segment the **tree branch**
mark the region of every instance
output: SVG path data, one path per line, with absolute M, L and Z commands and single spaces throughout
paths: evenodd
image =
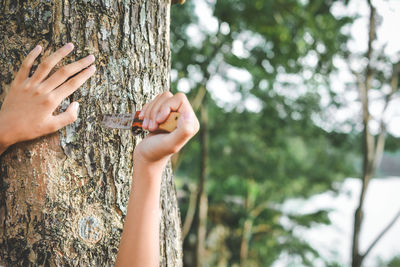
M 397 91 L 398 87 L 398 77 L 400 69 L 400 63 L 395 63 L 397 64 L 393 64 L 393 68 L 391 80 L 391 91 L 386 97 L 385 103 L 380 121 L 380 132 L 378 136 L 377 141 L 375 148 L 374 163 L 373 161 L 372 168 L 372 172 L 374 173 L 376 169 L 377 168 L 384 150 L 385 142 L 386 126 L 384 121 L 384 117 L 387 109 L 390 103 L 395 92 Z
M 363 162 L 362 185 L 359 201 L 359 203 L 354 215 L 354 223 L 352 243 L 351 253 L 352 257 L 352 267 L 360 267 L 363 260 L 362 256 L 360 255 L 359 244 L 360 233 L 363 220 L 363 205 L 369 182 L 372 176 L 372 170 L 374 162 L 374 156 L 376 151 L 373 137 L 369 130 L 370 115 L 369 111 L 368 94 L 373 78 L 372 60 L 373 48 L 372 44 L 376 37 L 376 8 L 372 5 L 371 0 L 367 0 L 370 11 L 369 20 L 368 48 L 366 56 L 368 62 L 365 73 L 365 79 L 363 83 L 360 75 L 356 75 L 359 86 L 360 94 L 362 104 L 363 126 L 364 126 L 363 133 L 363 145 L 364 149 Z
M 253 229 L 253 234 L 262 233 L 266 233 L 271 231 L 271 226 L 268 224 L 259 224 L 261 225 L 254 226 Z
M 189 186 L 190 190 L 189 204 L 187 212 L 185 218 L 182 230 L 182 240 L 185 240 L 186 237 L 189 232 L 190 229 L 192 224 L 196 209 L 196 202 L 198 194 L 198 190 L 197 190 L 196 186 Z
M 381 129 L 376 142 L 375 151 L 373 158 L 373 162 L 371 168 L 371 173 L 375 173 L 376 170 L 378 165 L 381 160 L 383 152 L 384 152 L 385 142 L 386 128 L 382 117 L 381 125 Z
M 385 234 L 389 229 L 393 226 L 400 216 L 400 208 L 399 210 L 395 216 L 391 221 L 382 231 L 371 244 L 366 251 L 362 256 L 362 258 L 366 257 L 368 254 L 377 243 Z
M 268 203 L 268 201 L 266 201 L 256 206 L 250 213 L 250 215 L 254 218 L 256 217 L 264 210 L 269 206 Z

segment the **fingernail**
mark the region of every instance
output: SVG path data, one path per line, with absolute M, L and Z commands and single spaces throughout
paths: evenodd
M 143 118 L 144 114 L 144 113 L 143 109 L 139 114 L 139 118 Z
M 34 52 L 38 52 L 41 48 L 40 44 L 39 46 L 38 44 L 33 50 Z
M 162 113 L 161 112 L 157 114 L 156 119 L 157 122 L 161 122 L 160 121 L 162 117 Z
M 95 59 L 96 58 L 92 55 L 87 56 L 86 58 L 89 62 L 93 62 Z
M 95 72 L 96 68 L 94 65 L 91 65 L 89 68 L 89 69 L 93 74 Z
M 155 122 L 152 120 L 150 120 L 149 125 L 149 129 L 151 129 L 155 128 Z
M 72 109 L 78 113 L 79 111 L 79 103 L 78 102 L 75 102 L 71 103 L 71 109 Z
M 73 49 L 74 47 L 75 46 L 71 43 L 67 43 L 64 47 L 69 50 Z
M 145 128 L 147 128 L 148 124 L 148 120 L 146 117 L 143 121 L 142 127 Z

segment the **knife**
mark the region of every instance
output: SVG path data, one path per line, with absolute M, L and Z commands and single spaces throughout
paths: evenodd
M 122 129 L 131 130 L 133 135 L 137 135 L 144 132 L 142 125 L 143 121 L 139 119 L 140 110 L 134 114 L 130 113 L 131 114 L 108 114 L 104 115 L 101 123 L 104 127 L 115 129 Z M 157 129 L 152 132 L 171 132 L 177 128 L 177 123 L 180 113 L 176 112 L 171 112 L 165 122 L 159 124 Z

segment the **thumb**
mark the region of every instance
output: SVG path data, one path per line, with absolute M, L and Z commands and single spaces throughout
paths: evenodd
M 57 125 L 57 129 L 60 129 L 76 121 L 78 117 L 79 109 L 79 103 L 77 102 L 72 102 L 68 107 L 65 112 L 55 116 L 55 124 Z
M 177 128 L 172 132 L 166 136 L 167 141 L 172 147 L 173 145 L 175 151 L 180 149 L 186 142 L 198 132 L 199 128 L 199 123 L 196 117 L 193 112 L 187 111 L 182 113 L 178 120 Z

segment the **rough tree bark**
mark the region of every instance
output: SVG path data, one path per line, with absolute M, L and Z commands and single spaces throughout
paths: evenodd
M 133 148 L 140 138 L 135 138 L 127 131 L 103 129 L 97 122 L 101 114 L 133 112 L 135 106 L 139 108 L 156 94 L 169 88 L 170 60 L 169 38 L 170 4 L 169 0 L 88 0 L 84 1 L 64 0 L 57 1 L 43 0 L 19 1 L 1 0 L 0 8 L 0 105 L 24 56 L 37 44 L 41 44 L 48 55 L 57 48 L 68 42 L 74 42 L 76 49 L 67 61 L 75 60 L 92 52 L 96 57 L 97 73 L 82 88 L 61 105 L 63 110 L 70 101 L 81 99 L 80 117 L 77 122 L 58 133 L 29 142 L 14 145 L 0 158 L 0 262 L 7 266 L 27 266 L 31 265 L 60 266 L 109 266 L 114 263 L 122 229 L 131 183 Z M 162 266 L 182 266 L 180 220 L 171 170 L 169 166 L 164 173 L 161 196 L 162 218 L 160 233 Z

